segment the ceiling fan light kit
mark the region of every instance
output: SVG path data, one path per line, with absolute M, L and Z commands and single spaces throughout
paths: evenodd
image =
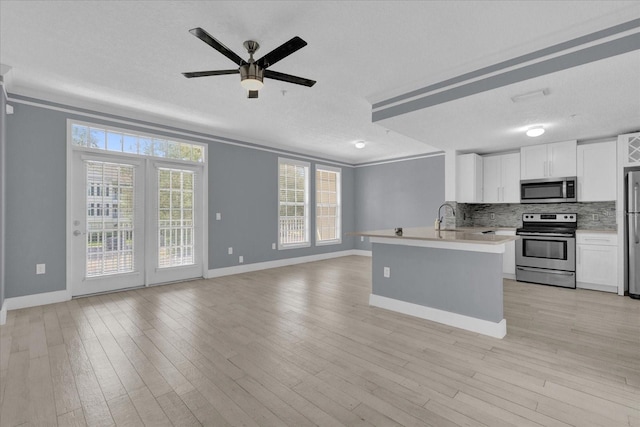
M 254 60 L 253 55 L 260 47 L 258 42 L 249 40 L 243 44 L 250 56 L 247 62 L 239 56 L 210 35 L 200 27 L 189 30 L 191 33 L 238 65 L 239 69 L 192 72 L 186 72 L 182 74 L 188 78 L 232 74 L 241 74 L 241 84 L 248 92 L 248 98 L 258 98 L 258 92 L 263 86 L 263 81 L 265 77 L 290 83 L 311 87 L 316 83 L 316 81 L 269 70 L 267 68 L 305 46 L 306 42 L 297 36 L 268 53 L 258 60 Z
M 263 77 L 264 71 L 258 67 L 255 63 L 251 63 L 240 66 L 241 82 L 242 86 L 249 91 L 257 91 L 263 87 Z

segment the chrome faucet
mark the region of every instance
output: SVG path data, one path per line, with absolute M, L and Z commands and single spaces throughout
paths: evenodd
M 441 228 L 441 224 L 443 220 L 443 216 L 441 216 L 441 210 L 444 206 L 448 206 L 451 210 L 454 217 L 455 217 L 455 211 L 452 205 L 448 203 L 444 203 L 439 207 L 438 212 L 438 216 L 436 220 L 437 225 L 437 229 L 440 230 Z

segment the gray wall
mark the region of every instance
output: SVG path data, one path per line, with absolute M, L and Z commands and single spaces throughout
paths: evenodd
M 5 209 L 5 183 L 6 165 L 5 161 L 6 131 L 6 98 L 3 90 L 4 86 L 0 84 L 0 171 L 0 310 L 4 304 L 5 290 Z M 2 76 L 0 76 L 0 81 L 2 81 Z
M 444 202 L 445 184 L 444 155 L 439 155 L 431 157 L 355 168 L 355 219 L 355 230 L 362 231 L 402 227 L 433 226 L 439 206 Z M 358 238 L 356 242 L 356 248 L 370 250 L 371 246 L 367 239 L 363 242 Z
M 66 117 L 63 113 L 14 103 L 14 115 L 7 116 L 6 177 L 6 269 L 5 298 L 62 290 L 66 288 L 66 235 L 65 230 L 66 214 Z M 46 263 L 46 275 L 35 275 L 36 263 Z
M 243 255 L 245 264 L 353 249 L 355 238 L 345 237 L 344 233 L 354 231 L 354 172 L 352 167 L 342 167 L 342 191 L 343 237 L 341 245 L 314 246 L 315 214 L 311 215 L 311 230 L 312 246 L 308 248 L 281 250 L 272 250 L 272 244 L 277 243 L 278 193 L 278 157 L 297 158 L 294 156 L 282 155 L 241 147 L 221 144 L 211 148 L 209 156 L 209 228 L 210 232 L 209 249 L 209 269 L 238 265 L 238 255 Z M 315 165 L 326 163 L 311 161 L 311 191 L 310 205 L 315 206 Z M 222 221 L 215 220 L 215 212 L 221 213 Z M 228 256 L 227 247 L 233 247 L 233 254 Z
M 372 266 L 372 294 L 495 322 L 500 322 L 503 318 L 503 297 L 502 254 L 452 250 L 374 243 Z M 390 267 L 390 278 L 383 278 L 383 267 Z
M 95 123 L 110 124 L 109 120 L 100 120 L 92 117 L 23 104 L 16 102 L 14 114 L 7 117 L 6 247 L 11 248 L 6 255 L 6 298 L 62 290 L 66 288 L 66 119 L 73 118 Z M 342 244 L 279 251 L 271 249 L 271 244 L 277 241 L 277 186 L 278 154 L 243 147 L 204 140 L 194 133 L 194 137 L 180 138 L 207 143 L 209 148 L 209 256 L 208 269 L 238 265 L 238 255 L 244 255 L 244 264 L 353 249 L 354 237 L 343 237 Z M 343 234 L 355 230 L 354 169 L 342 166 Z M 35 263 L 46 263 L 46 275 L 35 275 Z M 114 126 L 147 132 L 144 128 L 114 122 Z M 172 136 L 170 130 L 163 132 L 155 130 L 151 133 Z M 222 213 L 222 221 L 215 221 L 215 212 Z M 234 255 L 226 255 L 229 246 L 234 247 Z M 312 196 L 316 184 L 312 178 Z M 315 230 L 315 223 L 311 222 L 311 230 Z M 283 153 L 282 157 L 296 158 Z

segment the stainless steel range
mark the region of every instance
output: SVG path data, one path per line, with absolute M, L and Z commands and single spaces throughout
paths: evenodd
M 521 237 L 516 242 L 516 280 L 527 282 L 571 288 L 576 288 L 576 252 L 575 233 L 577 226 L 577 213 L 564 213 L 550 214 L 526 213 L 522 215 L 523 227 L 517 229 L 516 234 Z

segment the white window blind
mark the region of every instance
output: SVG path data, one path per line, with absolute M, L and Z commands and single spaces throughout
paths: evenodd
M 316 165 L 316 244 L 334 244 L 341 243 L 341 169 L 325 166 Z
M 279 158 L 279 165 L 279 239 L 278 243 L 280 249 L 310 246 L 309 227 L 309 163 L 289 159 Z
M 87 230 L 86 277 L 95 277 L 111 274 L 131 272 L 134 270 L 134 208 L 135 204 L 134 195 L 134 171 L 133 166 L 93 161 L 87 161 L 86 166 L 86 218 Z

